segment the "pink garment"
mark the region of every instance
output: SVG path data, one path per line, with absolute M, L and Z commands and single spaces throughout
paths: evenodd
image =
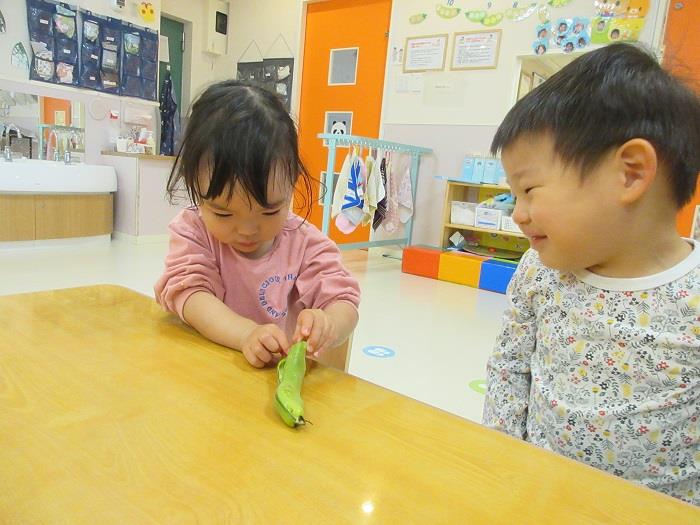
M 338 247 L 315 227 L 291 212 L 283 229 L 275 239 L 271 251 L 259 259 L 249 259 L 239 254 L 230 246 L 219 242 L 208 233 L 197 209 L 189 208 L 177 215 L 170 224 L 170 249 L 165 261 L 165 271 L 154 287 L 156 299 L 161 306 L 183 318 L 182 311 L 186 300 L 196 291 L 207 291 L 219 298 L 236 313 L 259 324 L 275 323 L 291 337 L 295 329 L 297 317 L 301 310 L 311 308 L 323 308 L 337 301 L 347 302 L 358 308 L 360 298 L 359 283 L 343 268 Z

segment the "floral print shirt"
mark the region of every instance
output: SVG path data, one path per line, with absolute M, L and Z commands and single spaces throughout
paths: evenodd
M 488 363 L 488 386 L 483 415 L 484 424 L 571 458 L 700 506 L 700 267 L 700 243 L 693 243 L 693 251 L 683 262 L 659 274 L 641 278 L 617 279 L 602 277 L 588 272 L 564 273 L 545 267 L 532 249 L 525 254 L 508 289 L 509 306 L 504 315 L 503 327 Z

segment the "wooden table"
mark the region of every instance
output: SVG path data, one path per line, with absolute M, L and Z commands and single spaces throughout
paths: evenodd
M 153 300 L 118 286 L 91 287 L 0 297 L 0 517 L 0 524 L 66 523 L 117 524 L 182 523 L 382 523 L 590 523 L 663 524 L 700 523 L 699 509 L 502 435 L 332 369 L 314 367 L 307 376 L 303 392 L 311 425 L 294 431 L 282 425 L 271 404 L 276 381 L 274 370 L 256 370 L 248 365 L 241 354 L 210 343 L 160 310 Z

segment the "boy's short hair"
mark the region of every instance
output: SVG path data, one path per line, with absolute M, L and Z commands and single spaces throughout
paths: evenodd
M 676 205 L 680 207 L 693 197 L 700 165 L 700 101 L 697 95 L 661 68 L 653 54 L 635 45 L 616 43 L 587 53 L 570 63 L 515 104 L 499 127 L 492 142 L 491 151 L 494 155 L 511 145 L 516 139 L 529 134 L 552 133 L 555 151 L 564 162 L 576 165 L 584 178 L 586 172 L 594 168 L 608 150 L 634 138 L 643 138 L 650 142 L 667 169 Z

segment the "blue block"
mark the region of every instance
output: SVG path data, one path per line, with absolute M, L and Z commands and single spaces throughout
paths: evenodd
M 494 259 L 490 259 L 483 262 L 481 267 L 481 271 L 478 288 L 505 294 L 509 283 L 517 267 L 517 263 Z

